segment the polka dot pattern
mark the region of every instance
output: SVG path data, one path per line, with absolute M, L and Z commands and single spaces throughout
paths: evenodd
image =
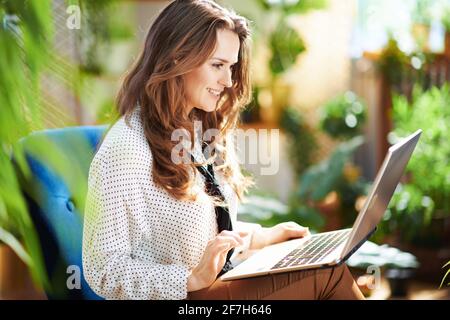
M 185 299 L 187 295 L 186 285 L 190 270 L 198 264 L 209 240 L 213 239 L 218 232 L 214 208 L 210 200 L 203 191 L 196 201 L 181 201 L 172 197 L 162 188 L 155 185 L 152 176 L 152 154 L 144 133 L 139 114 L 141 109 L 136 108 L 130 118 L 130 127 L 126 124 L 123 117 L 117 121 L 108 133 L 93 160 L 90 167 L 84 220 L 83 243 L 83 269 L 87 282 L 97 294 L 108 299 Z M 223 178 L 217 174 L 221 189 L 229 205 L 232 222 L 236 223 L 237 198 L 230 186 L 224 183 Z M 201 175 L 197 173 L 195 182 L 198 188 L 204 191 L 204 181 Z M 202 158 L 201 150 L 195 150 L 194 157 Z

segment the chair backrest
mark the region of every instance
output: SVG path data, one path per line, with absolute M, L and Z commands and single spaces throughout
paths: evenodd
M 21 140 L 32 176 L 25 180 L 27 185 L 22 187 L 31 217 L 35 225 L 39 238 L 47 272 L 51 288 L 46 293 L 49 299 L 102 299 L 94 293 L 85 280 L 82 265 L 82 236 L 84 201 L 76 201 L 70 186 L 75 177 L 81 190 L 87 190 L 87 180 L 90 163 L 108 126 L 83 126 L 58 129 L 52 129 L 36 132 Z M 33 144 L 38 144 L 45 139 L 57 148 L 47 152 L 58 162 L 66 161 L 70 168 L 74 168 L 72 172 L 58 170 L 38 156 L 36 152 L 31 152 Z

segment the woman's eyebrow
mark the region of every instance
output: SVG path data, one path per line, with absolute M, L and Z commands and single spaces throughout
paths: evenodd
M 225 59 L 217 57 L 213 57 L 212 59 L 215 59 L 220 61 L 224 63 L 229 63 L 229 61 Z M 236 62 L 234 63 L 232 64 L 234 64 L 238 63 Z

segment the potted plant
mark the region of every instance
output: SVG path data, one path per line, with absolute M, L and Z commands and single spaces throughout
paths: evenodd
M 279 221 L 287 218 L 288 208 L 285 204 L 278 200 L 276 196 L 270 193 L 257 190 L 252 190 L 249 195 L 246 196 L 245 201 L 239 206 L 238 211 L 239 216 L 242 221 L 258 223 L 264 226 L 271 226 L 275 224 Z
M 1 59 L 2 69 L 6 71 L 0 74 L 0 86 L 2 90 L 0 97 L 0 104 L 2 108 L 0 138 L 0 192 L 0 247 L 2 266 L 1 285 L 7 286 L 0 289 L 3 295 L 7 294 L 6 290 L 10 291 L 6 279 L 16 278 L 21 275 L 21 260 L 30 270 L 35 282 L 41 286 L 46 285 L 46 276 L 43 266 L 42 254 L 39 248 L 37 236 L 20 189 L 15 169 L 11 161 L 12 154 L 24 173 L 28 172 L 23 152 L 17 145 L 17 141 L 31 132 L 32 128 L 41 128 L 39 98 L 39 80 L 43 69 L 50 58 L 50 40 L 52 36 L 52 27 L 51 6 L 49 2 L 37 3 L 31 2 L 24 6 L 23 2 L 11 1 L 1 1 L 0 6 L 0 40 L 2 44 L 0 48 L 0 55 L 9 59 Z M 29 115 L 32 119 L 32 125 L 24 115 Z M 21 286 L 19 281 L 16 285 Z
M 291 165 L 292 165 L 297 178 L 312 164 L 316 156 L 317 142 L 312 129 L 305 122 L 299 111 L 292 107 L 287 107 L 282 110 L 280 121 L 280 125 L 287 137 L 289 146 L 288 152 Z
M 348 91 L 329 101 L 320 108 L 320 128 L 326 132 L 330 136 L 336 139 L 349 138 L 356 136 L 360 134 L 366 119 L 366 106 L 358 96 L 353 91 Z
M 0 199 L 0 295 L 12 295 L 10 283 L 18 291 L 26 289 L 20 287 L 28 282 L 24 277 L 31 275 L 34 284 L 41 288 L 49 287 L 49 283 L 43 257 L 35 227 L 29 213 L 20 183 L 20 179 L 30 177 L 30 172 L 20 140 L 35 131 L 45 129 L 48 124 L 44 123 L 45 107 L 45 96 L 40 84 L 44 74 L 60 79 L 63 68 L 52 68 L 50 64 L 61 60 L 53 46 L 54 30 L 53 7 L 51 1 L 29 2 L 6 0 L 0 2 L 0 56 L 9 58 L 0 59 L 1 69 L 6 72 L 0 72 L 0 87 L 3 91 L 0 95 L 1 114 L 0 121 Z M 39 154 L 47 156 L 54 166 L 56 159 L 52 153 L 51 145 L 42 142 L 38 145 L 33 145 L 34 150 Z M 75 91 L 75 85 L 69 81 L 65 84 Z M 53 167 L 57 169 L 71 163 L 57 164 Z M 19 176 L 19 171 L 23 176 Z
M 387 279 L 388 279 L 392 297 L 403 297 L 407 295 L 409 283 L 419 265 L 417 258 L 412 254 L 387 245 L 379 245 L 373 242 L 367 241 L 348 259 L 347 263 L 350 267 L 365 271 L 373 272 L 378 271 L 380 277 L 382 271 Z M 372 283 L 372 288 L 380 284 L 378 283 Z M 374 281 L 378 281 L 381 279 L 377 279 Z
M 359 167 L 353 163 L 352 157 L 355 152 L 364 142 L 364 138 L 360 136 L 366 116 L 365 105 L 353 92 L 349 91 L 326 103 L 321 109 L 320 122 L 320 128 L 333 138 L 338 140 L 347 139 L 339 144 L 330 157 L 304 171 L 300 176 L 295 200 L 300 208 L 308 207 L 312 210 L 320 212 L 325 221 L 325 230 L 332 230 L 349 225 L 354 221 L 358 209 L 355 205 L 358 197 L 367 193 L 367 183 L 361 175 Z
M 298 186 L 295 195 L 298 203 L 302 206 L 307 206 L 311 209 L 319 211 L 327 218 L 328 222 L 325 227 L 326 231 L 347 226 L 353 222 L 356 216 L 357 212 L 355 205 L 356 201 L 360 195 L 367 194 L 368 184 L 360 174 L 358 168 L 351 163 L 351 157 L 355 151 L 364 141 L 363 136 L 356 136 L 350 140 L 340 144 L 328 158 L 308 168 L 302 175 L 299 180 Z M 329 223 L 335 221 L 333 225 Z
M 402 51 L 399 47 L 397 41 L 390 34 L 388 42 L 382 51 L 377 63 L 377 66 L 384 78 L 388 85 L 396 89 L 400 87 L 402 78 L 406 75 L 410 68 L 410 59 L 407 54 Z
M 269 123 L 278 124 L 281 112 L 289 103 L 291 88 L 291 83 L 286 79 L 285 74 L 296 62 L 299 55 L 307 49 L 301 37 L 292 24 L 292 17 L 303 14 L 312 10 L 325 8 L 327 0 L 306 1 L 256 0 L 249 2 L 236 1 L 232 0 L 233 7 L 248 17 L 254 24 L 254 33 L 255 47 L 253 60 L 258 61 L 255 65 L 258 69 L 254 74 L 263 75 L 253 77 L 253 85 L 259 88 L 256 100 L 260 114 L 258 118 Z
M 380 227 L 387 234 L 396 235 L 393 239 L 398 245 L 402 245 L 410 251 L 416 250 L 415 253 L 420 259 L 427 260 L 428 268 L 419 270 L 427 273 L 430 277 L 434 277 L 444 263 L 445 256 L 440 258 L 436 250 L 447 248 L 450 242 L 450 231 L 448 226 L 450 221 L 450 184 L 448 178 L 450 174 L 450 168 L 448 164 L 450 157 L 450 147 L 447 143 L 450 139 L 450 111 L 448 107 L 450 103 L 450 89 L 447 84 L 439 88 L 435 87 L 427 91 L 416 87 L 413 92 L 413 98 L 410 103 L 404 96 L 395 96 L 393 102 L 393 117 L 395 129 L 389 136 L 391 142 L 395 143 L 399 137 L 405 136 L 421 127 L 423 134 L 405 171 L 404 178 L 396 190 Z

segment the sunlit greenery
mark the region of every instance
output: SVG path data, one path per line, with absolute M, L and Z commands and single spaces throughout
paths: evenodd
M 313 133 L 313 129 L 308 126 L 305 120 L 300 113 L 300 112 L 292 107 L 287 107 L 281 112 L 280 122 L 280 126 L 284 131 L 287 137 L 289 149 L 287 150 L 291 164 L 292 165 L 297 178 L 311 165 L 315 159 L 317 151 L 317 142 Z
M 289 16 L 298 14 L 302 14 L 315 9 L 323 9 L 327 4 L 327 0 L 303 1 L 266 0 L 255 0 L 267 14 L 275 18 L 273 24 L 261 24 L 256 27 L 261 29 L 262 34 L 267 34 L 267 42 L 272 54 L 269 63 L 270 70 L 275 77 L 286 71 L 291 65 L 295 63 L 298 55 L 307 49 L 304 45 L 303 41 L 298 33 L 289 23 Z
M 1 1 L 0 6 L 0 19 L 3 23 L 0 27 L 0 86 L 1 90 L 0 97 L 1 112 L 0 125 L 0 240 L 8 245 L 29 265 L 34 279 L 42 285 L 46 285 L 48 281 L 45 274 L 42 257 L 37 236 L 20 189 L 11 158 L 13 153 L 17 164 L 25 175 L 29 175 L 29 171 L 22 151 L 17 141 L 31 132 L 33 127 L 39 127 L 41 123 L 41 118 L 39 102 L 40 82 L 40 76 L 43 69 L 49 61 L 50 53 L 50 45 L 53 33 L 52 26 L 51 4 L 47 1 Z
M 362 129 L 366 119 L 366 106 L 356 94 L 348 90 L 347 92 L 329 101 L 321 108 L 320 125 L 323 130 L 333 138 L 349 138 L 362 133 Z
M 391 136 L 392 142 L 422 128 L 423 133 L 411 159 L 406 169 L 406 175 L 409 179 L 406 184 L 401 184 L 394 195 L 386 219 L 386 224 L 390 226 L 390 230 L 402 230 L 401 235 L 403 239 L 422 245 L 435 246 L 443 245 L 442 235 L 439 230 L 433 230 L 431 223 L 433 219 L 441 219 L 450 215 L 450 154 L 450 129 L 449 125 L 450 121 L 450 88 L 447 84 L 440 88 L 433 88 L 427 92 L 416 87 L 413 96 L 413 101 L 409 102 L 404 96 L 397 96 L 394 100 L 393 116 L 395 125 L 395 129 Z M 409 228 L 397 228 L 407 224 Z
M 24 193 L 33 200 L 40 195 L 36 187 L 25 157 L 25 153 L 46 166 L 57 175 L 61 177 L 73 196 L 73 201 L 80 207 L 84 207 L 84 199 L 86 192 L 87 170 L 78 166 L 68 159 L 63 157 L 57 146 L 45 138 L 30 138 L 25 141 L 21 138 L 30 136 L 32 132 L 47 129 L 46 108 L 48 98 L 42 85 L 46 77 L 62 80 L 60 84 L 66 89 L 79 95 L 82 88 L 81 81 L 85 81 L 80 75 L 81 66 L 74 63 L 70 63 L 54 49 L 55 19 L 52 1 L 2 0 L 0 4 L 0 76 L 0 145 L 0 242 L 9 246 L 28 266 L 37 285 L 51 291 L 49 280 L 45 270 L 39 239 L 27 208 Z M 65 5 L 75 4 L 100 14 L 99 9 L 108 7 L 109 0 L 96 3 L 68 0 Z M 76 141 L 76 154 L 85 154 L 91 148 L 86 141 Z M 92 26 L 89 30 L 93 38 L 98 37 L 99 29 Z M 97 50 L 87 46 L 85 51 L 87 58 Z M 116 32 L 122 35 L 127 32 L 121 29 Z M 111 35 L 103 35 L 101 39 L 106 40 Z M 94 20 L 85 21 L 87 27 Z M 105 30 L 105 26 L 98 28 Z

